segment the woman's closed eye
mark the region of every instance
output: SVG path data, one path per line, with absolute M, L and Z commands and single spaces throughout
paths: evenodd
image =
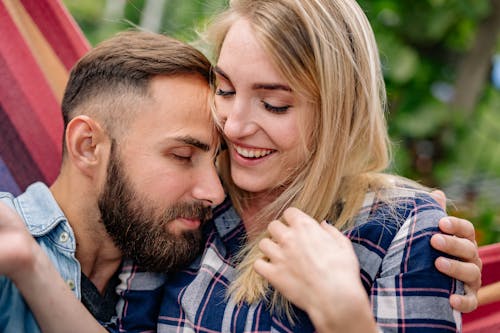
M 271 112 L 276 113 L 283 113 L 287 111 L 288 111 L 291 106 L 291 105 L 276 106 L 268 103 L 264 101 L 261 101 L 265 109 Z
M 224 90 L 220 88 L 217 88 L 215 94 L 219 96 L 225 97 L 227 96 L 231 96 L 235 94 L 235 91 L 229 90 Z

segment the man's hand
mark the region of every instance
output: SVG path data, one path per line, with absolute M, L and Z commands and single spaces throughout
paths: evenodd
M 465 295 L 459 295 L 455 294 L 450 297 L 450 303 L 454 309 L 465 313 L 470 312 L 477 308 L 478 302 L 477 293 L 481 285 L 481 275 L 482 263 L 479 257 L 475 235 L 474 226 L 470 221 L 449 216 L 439 220 L 439 228 L 444 233 L 434 235 L 431 239 L 431 244 L 434 248 L 458 259 L 458 260 L 441 257 L 437 258 L 435 264 L 436 268 L 443 273 L 451 277 L 464 282 Z M 435 191 L 431 193 L 434 199 L 439 202 L 443 209 L 446 209 L 446 197 L 442 191 Z

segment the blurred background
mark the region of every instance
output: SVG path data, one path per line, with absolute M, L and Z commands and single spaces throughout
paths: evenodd
M 483 245 L 500 241 L 500 0 L 358 0 L 373 26 L 380 49 L 389 100 L 387 119 L 393 143 L 394 157 L 392 171 L 420 182 L 428 186 L 444 190 L 451 201 L 448 210 L 450 214 L 471 220 L 476 226 L 478 244 Z M 212 15 L 226 6 L 228 0 L 62 0 L 65 4 L 89 40 L 93 45 L 119 31 L 134 27 L 164 33 L 189 42 L 196 38 L 196 31 L 202 30 Z

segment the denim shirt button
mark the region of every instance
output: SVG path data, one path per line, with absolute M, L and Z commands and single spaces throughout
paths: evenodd
M 75 289 L 75 283 L 72 279 L 68 279 L 66 282 L 66 283 L 72 291 L 73 290 Z
M 69 239 L 69 234 L 67 232 L 63 232 L 60 234 L 59 241 L 62 243 L 64 243 L 68 241 Z

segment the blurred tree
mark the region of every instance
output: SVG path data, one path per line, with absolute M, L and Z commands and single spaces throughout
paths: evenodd
M 150 0 L 146 2 L 142 13 L 140 22 L 140 26 L 149 31 L 156 32 L 160 32 L 163 14 L 165 7 L 167 3 L 167 0 Z
M 488 76 L 488 72 L 495 49 L 500 31 L 500 0 L 491 0 L 491 7 L 489 15 L 481 21 L 478 27 L 475 40 L 470 50 L 464 57 L 458 70 L 454 96 L 452 102 L 454 109 L 461 109 L 466 112 L 465 117 L 470 116 L 470 113 L 474 110 L 481 93 L 485 85 Z
M 421 181 L 427 185 L 444 188 L 451 197 L 457 200 L 457 210 L 453 212 L 473 220 L 479 228 L 489 231 L 481 233 L 494 236 L 483 238 L 484 242 L 500 241 L 499 230 L 500 183 L 494 181 L 500 178 L 500 166 L 498 159 L 500 137 L 496 135 L 500 121 L 500 98 L 489 81 L 487 73 L 491 67 L 493 53 L 498 44 L 498 34 L 500 27 L 499 0 L 429 0 L 417 1 L 366 0 L 359 3 L 365 10 L 374 28 L 380 48 L 384 68 L 389 100 L 389 123 L 391 135 L 395 142 L 395 159 L 393 167 L 396 172 Z M 497 186 L 483 186 L 489 183 Z

